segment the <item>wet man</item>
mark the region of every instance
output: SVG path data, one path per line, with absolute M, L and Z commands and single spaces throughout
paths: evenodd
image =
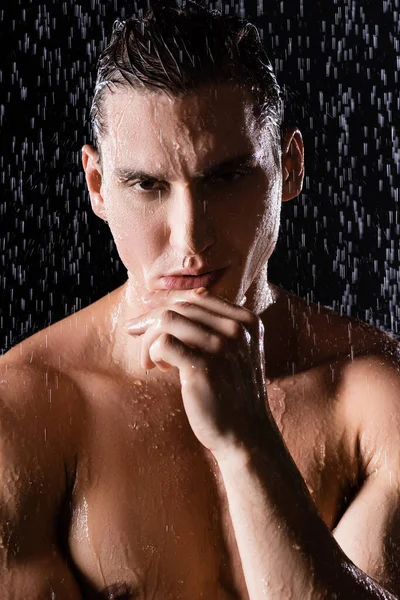
M 158 7 L 141 19 L 116 24 L 112 41 L 101 57 L 93 106 L 94 146 L 83 147 L 83 163 L 93 211 L 107 222 L 129 276 L 125 284 L 94 304 L 38 333 L 6 353 L 0 364 L 1 482 L 1 597 L 11 599 L 141 598 L 154 600 L 369 599 L 400 597 L 399 543 L 400 385 L 396 343 L 381 332 L 293 296 L 268 282 L 267 264 L 277 242 L 281 203 L 299 195 L 303 178 L 303 145 L 300 131 L 281 127 L 281 94 L 254 27 L 234 17 L 224 17 L 189 3 L 184 10 Z

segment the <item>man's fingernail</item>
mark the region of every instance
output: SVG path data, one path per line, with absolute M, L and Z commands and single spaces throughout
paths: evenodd
M 154 295 L 156 293 L 153 291 L 149 291 L 144 294 L 143 294 L 141 299 L 145 302 L 150 300 Z
M 201 295 L 207 293 L 207 289 L 205 287 L 201 287 L 196 289 L 195 288 L 194 293 L 195 293 L 199 295 Z

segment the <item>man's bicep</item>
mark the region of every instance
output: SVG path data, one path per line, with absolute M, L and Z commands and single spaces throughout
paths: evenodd
M 383 587 L 396 595 L 400 595 L 400 489 L 399 474 L 383 468 L 373 473 L 366 479 L 358 494 L 346 511 L 333 533 L 334 537 L 345 553 L 356 566 L 373 578 Z

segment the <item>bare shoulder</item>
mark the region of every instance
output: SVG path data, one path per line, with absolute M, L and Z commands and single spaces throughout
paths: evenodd
M 76 454 L 77 430 L 79 420 L 75 408 L 78 402 L 76 385 L 65 374 L 55 369 L 50 365 L 37 359 L 31 362 L 28 355 L 20 354 L 20 349 L 16 346 L 13 352 L 8 352 L 0 360 L 0 453 L 4 468 L 18 473 L 15 484 L 32 489 L 32 484 L 38 485 L 45 480 L 59 491 L 65 488 L 67 475 L 72 474 L 74 467 L 74 451 Z
M 394 337 L 379 329 L 357 319 L 341 315 L 328 307 L 314 303 L 309 303 L 304 299 L 286 292 L 286 296 L 296 327 L 298 355 L 298 362 L 297 369 L 300 371 L 337 361 L 352 361 L 358 357 L 370 355 L 377 356 L 396 357 L 398 352 L 398 342 Z
M 30 337 L 14 347 L 0 358 L 0 450 L 1 476 L 3 483 L 13 481 L 9 489 L 10 501 L 19 503 L 19 497 L 25 497 L 28 508 L 35 505 L 33 497 L 37 500 L 41 495 L 52 505 L 52 510 L 57 511 L 68 488 L 72 484 L 82 430 L 85 420 L 85 405 L 80 396 L 80 391 L 65 366 L 71 363 L 74 346 L 60 336 L 57 324 Z
M 387 351 L 366 353 L 343 363 L 340 370 L 340 383 L 338 387 L 338 392 L 343 418 L 348 428 L 353 431 L 362 465 L 363 474 L 365 478 L 381 468 L 388 472 L 398 472 L 400 465 L 400 362 L 397 349 L 389 346 Z
M 28 337 L 8 351 L 0 360 L 26 366 L 28 371 L 32 373 L 38 373 L 44 370 L 52 370 L 68 374 L 76 368 L 86 368 L 90 370 L 93 364 L 99 364 L 104 361 L 104 355 L 107 350 L 108 343 L 107 336 L 107 313 L 106 306 L 108 297 L 103 297 L 98 301 L 71 315 L 66 317 Z
M 98 376 L 102 371 L 109 370 L 110 361 L 108 355 L 110 344 L 107 338 L 110 300 L 112 293 L 76 313 L 65 318 L 27 338 L 15 346 L 0 358 L 0 401 L 3 411 L 9 410 L 19 418 L 27 418 L 27 433 L 38 442 L 41 436 L 48 446 L 51 439 L 60 444 L 64 439 L 66 447 L 74 446 L 71 437 L 79 437 L 79 427 L 84 427 L 86 404 L 80 381 Z
M 83 444 L 87 410 L 87 398 L 83 392 L 80 382 L 89 379 L 89 374 L 93 378 L 107 366 L 107 352 L 110 345 L 106 338 L 108 328 L 104 326 L 108 297 L 103 298 L 73 315 L 67 317 L 23 340 L 0 358 L 0 430 L 4 441 L 13 435 L 15 460 L 26 460 L 21 456 L 30 455 L 48 477 L 53 479 L 58 475 L 65 480 L 65 469 L 72 474 L 79 448 Z
M 339 418 L 352 442 L 362 464 L 362 476 L 366 477 L 381 465 L 382 461 L 395 461 L 397 470 L 400 466 L 400 460 L 398 450 L 400 446 L 400 345 L 397 339 L 381 330 L 355 319 L 341 316 L 328 308 L 319 306 L 294 297 L 301 333 L 298 341 L 304 369 L 316 367 L 320 370 L 325 370 L 333 382 L 334 399 Z

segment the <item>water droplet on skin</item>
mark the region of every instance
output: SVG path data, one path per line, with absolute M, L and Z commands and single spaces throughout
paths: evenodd
M 79 542 L 89 538 L 88 519 L 88 505 L 85 497 L 83 500 L 73 512 L 72 523 L 73 521 L 72 533 L 72 537 Z
M 286 393 L 280 386 L 273 383 L 269 391 L 269 402 L 272 413 L 275 421 L 280 431 L 282 432 L 283 426 L 283 418 L 285 414 L 286 410 Z

